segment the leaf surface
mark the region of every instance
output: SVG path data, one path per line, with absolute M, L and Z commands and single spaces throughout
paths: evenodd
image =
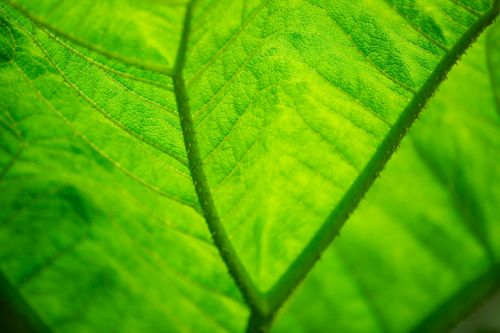
M 110 1 L 44 1 L 12 0 L 0 4 L 0 88 L 1 92 L 0 215 L 0 267 L 11 289 L 16 291 L 51 329 L 71 332 L 98 329 L 126 331 L 242 331 L 249 309 L 266 324 L 310 268 L 373 181 L 406 130 L 454 62 L 495 15 L 499 5 L 490 1 L 318 1 Z
M 342 234 L 328 250 L 296 296 L 287 312 L 278 322 L 275 332 L 324 332 L 325 327 L 334 332 L 447 332 L 464 316 L 500 287 L 500 227 L 498 223 L 500 194 L 498 186 L 500 171 L 494 157 L 500 149 L 500 120 L 496 101 L 499 92 L 498 73 L 489 63 L 500 50 L 499 40 L 500 24 L 496 23 L 471 49 L 431 101 L 421 120 L 412 128 L 395 155 L 344 228 Z
M 190 127 L 197 141 L 192 148 L 201 170 L 193 173 L 206 216 L 222 226 L 234 250 L 257 290 L 269 294 L 271 299 L 282 299 L 280 288 L 296 283 L 293 271 L 300 270 L 312 263 L 322 244 L 343 221 L 394 148 L 396 143 L 464 45 L 488 14 L 491 5 L 486 2 L 465 5 L 450 1 L 305 1 L 220 1 L 194 6 L 188 31 L 183 73 Z

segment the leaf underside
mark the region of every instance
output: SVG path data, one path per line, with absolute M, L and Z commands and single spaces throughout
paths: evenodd
M 0 267 L 10 284 L 51 330 L 75 332 L 97 329 L 104 331 L 243 331 L 250 311 L 266 324 L 309 270 L 371 184 L 414 119 L 458 57 L 494 18 L 499 5 L 490 1 L 317 1 L 142 1 L 36 1 L 1 1 L 0 6 L 0 188 Z M 463 208 L 463 232 L 477 248 L 493 262 L 499 243 L 489 225 L 498 211 L 482 202 L 499 194 L 480 187 L 472 192 L 476 179 L 467 179 L 486 166 L 488 152 L 472 166 L 445 154 L 451 147 L 429 144 L 438 125 L 428 129 L 417 132 L 413 150 L 399 164 L 417 169 L 402 169 L 394 178 L 391 193 L 397 193 L 399 178 L 424 170 L 431 175 L 429 189 L 445 189 L 455 177 L 462 179 L 440 219 L 452 225 Z M 405 190 L 393 215 L 374 209 L 381 223 L 406 218 L 433 220 L 414 214 Z M 346 266 L 358 261 L 357 253 L 373 252 L 364 240 L 346 241 L 342 237 L 332 251 L 347 253 Z M 498 50 L 491 46 L 485 80 L 498 83 Z M 490 150 L 498 149 L 498 119 L 488 115 L 491 144 Z M 492 175 L 478 181 L 479 185 L 498 178 L 497 168 L 490 162 Z M 363 236 L 383 243 L 385 238 L 369 232 Z M 366 219 L 374 214 L 361 212 L 352 219 Z M 498 94 L 483 103 L 500 104 Z M 476 143 L 471 140 L 465 144 L 476 154 Z M 382 199 L 397 200 L 380 194 L 381 206 L 389 205 Z M 470 270 L 476 273 L 486 266 L 470 266 Z M 420 318 L 400 319 L 405 325 Z M 391 235 L 399 243 L 404 235 Z

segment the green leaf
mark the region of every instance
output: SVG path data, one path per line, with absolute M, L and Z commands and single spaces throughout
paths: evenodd
M 239 2 L 217 2 L 208 9 L 200 5 L 194 7 L 190 22 L 187 50 L 183 73 L 185 89 L 189 99 L 190 131 L 196 131 L 195 164 L 202 167 L 192 175 L 198 181 L 204 210 L 215 225 L 222 225 L 238 256 L 258 290 L 270 294 L 272 299 L 281 299 L 280 287 L 290 285 L 292 279 L 287 270 L 302 252 L 311 258 L 340 223 L 358 200 L 418 111 L 458 55 L 491 14 L 488 10 L 478 18 L 476 13 L 452 2 L 395 2 L 302 1 L 250 2 L 244 6 Z M 284 273 L 283 282 L 277 282 Z
M 278 322 L 275 332 L 324 332 L 325 327 L 334 332 L 447 332 L 465 315 L 500 287 L 500 227 L 498 223 L 500 195 L 498 185 L 500 171 L 494 157 L 500 149 L 500 110 L 494 100 L 500 96 L 499 73 L 491 64 L 491 59 L 498 59 L 500 24 L 496 24 L 471 49 L 431 101 L 422 119 L 411 130 L 400 148 L 353 215 L 340 236 L 330 248 L 301 288 L 285 315 Z
M 65 332 L 94 331 L 242 331 L 251 312 L 249 330 L 264 329 L 357 205 L 413 121 L 458 57 L 493 19 L 498 11 L 498 1 L 427 0 L 348 1 L 154 1 L 108 1 L 3 0 L 0 4 L 0 148 L 0 268 L 5 276 L 2 288 L 19 300 L 16 307 L 37 326 Z M 484 229 L 470 232 L 484 239 Z
M 170 77 L 160 73 L 128 64 L 84 47 L 73 40 L 58 35 L 9 7 L 2 4 L 1 36 L 11 51 L 1 65 L 1 192 L 0 266 L 9 282 L 51 329 L 62 332 L 103 331 L 137 332 L 218 331 L 243 331 L 247 315 L 246 307 L 212 243 L 199 209 L 189 172 Z M 130 8 L 137 17 L 147 17 L 151 12 Z M 69 22 L 81 26 L 77 19 L 85 16 L 79 11 L 75 17 L 68 16 Z M 115 10 L 127 8 L 123 2 L 117 2 Z M 88 17 L 103 18 L 96 12 Z M 110 22 L 104 21 L 101 28 L 108 26 Z

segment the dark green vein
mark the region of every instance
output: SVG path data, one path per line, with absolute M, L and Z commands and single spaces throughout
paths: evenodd
M 321 253 L 325 250 L 338 233 L 340 229 L 361 200 L 400 143 L 405 134 L 427 102 L 434 93 L 439 84 L 445 79 L 447 73 L 486 27 L 493 22 L 498 12 L 498 0 L 497 0 L 491 9 L 476 21 L 463 35 L 443 58 L 431 75 L 410 102 L 389 132 L 380 146 L 365 168 L 352 185 L 339 203 L 332 211 L 318 231 L 301 253 L 289 267 L 267 294 L 268 304 L 268 310 L 272 313 L 276 312 L 288 298 L 313 267 Z
M 198 148 L 198 144 L 190 109 L 189 100 L 182 72 L 186 61 L 186 54 L 191 21 L 192 9 L 194 1 L 191 1 L 188 5 L 186 10 L 182 35 L 181 42 L 175 63 L 173 80 L 175 93 L 189 166 L 194 185 L 204 217 L 215 244 L 230 274 L 236 283 L 242 293 L 245 300 L 252 311 L 252 316 L 256 315 L 267 318 L 269 312 L 266 305 L 265 299 L 258 291 L 252 280 L 237 255 L 221 222 L 203 169 L 201 157 Z

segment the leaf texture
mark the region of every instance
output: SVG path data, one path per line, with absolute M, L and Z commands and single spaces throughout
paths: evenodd
M 277 310 L 316 261 L 379 172 L 410 125 L 457 58 L 495 17 L 499 3 L 487 0 L 387 1 L 208 1 L 53 1 L 4 0 L 0 4 L 0 222 L 0 267 L 10 290 L 15 290 L 47 327 L 60 332 L 113 331 L 148 331 L 187 332 L 242 331 L 251 312 L 250 330 L 268 325 Z M 479 242 L 487 242 L 486 225 L 467 229 Z M 499 56 L 489 55 L 492 79 L 499 78 L 495 64 Z M 470 220 L 481 214 L 475 197 Z
M 342 222 L 341 212 L 361 195 L 368 178 L 374 177 L 376 167 L 392 149 L 390 138 L 401 135 L 409 124 L 404 120 L 415 115 L 444 69 L 442 61 L 458 51 L 465 38 L 488 13 L 491 4 L 463 6 L 448 0 L 435 2 L 382 1 L 299 1 L 277 1 L 218 1 L 194 6 L 183 73 L 200 160 L 203 165 L 205 196 L 211 196 L 217 215 L 245 268 L 259 291 L 268 292 L 310 243 L 312 249 L 322 227 L 333 228 Z
M 327 252 L 301 289 L 287 312 L 278 322 L 275 332 L 323 332 L 326 326 L 333 332 L 447 332 L 466 314 L 500 287 L 500 227 L 498 223 L 500 192 L 497 185 L 500 179 L 500 171 L 494 158 L 500 148 L 500 119 L 495 100 L 498 96 L 498 72 L 489 77 L 491 56 L 500 50 L 497 40 L 500 26 L 497 22 L 471 49 L 431 101 L 421 120 L 411 130 L 398 151 L 343 230 L 342 234 Z
M 169 77 L 111 59 L 56 35 L 6 6 L 2 6 L 2 37 L 15 49 L 2 64 L 1 135 L 2 151 L 1 158 L 1 268 L 10 282 L 29 303 L 51 329 L 62 332 L 107 331 L 242 331 L 247 314 L 243 302 L 210 240 L 193 190 Z

